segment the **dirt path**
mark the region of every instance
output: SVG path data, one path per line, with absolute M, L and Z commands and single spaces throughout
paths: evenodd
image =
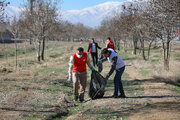
M 166 84 L 162 82 L 158 82 L 158 80 L 150 79 L 152 78 L 147 78 L 147 79 L 135 72 L 134 66 L 129 66 L 131 67 L 127 67 L 126 72 L 130 75 L 131 79 L 132 83 L 133 82 L 138 79 L 138 83 L 141 83 L 138 88 L 143 88 L 139 91 L 134 91 L 134 93 L 130 95 L 127 95 L 129 97 L 125 99 L 117 99 L 111 98 L 108 96 L 112 95 L 112 91 L 106 91 L 106 93 L 103 99 L 91 100 L 88 99 L 86 103 L 83 103 L 84 105 L 88 104 L 92 104 L 91 106 L 83 109 L 79 111 L 75 114 L 68 117 L 67 120 L 86 120 L 84 119 L 90 120 L 101 119 L 100 115 L 108 116 L 104 119 L 122 120 L 126 118 L 129 120 L 179 120 L 180 118 L 180 95 L 174 91 L 174 90 L 171 86 Z M 128 91 L 126 90 L 127 94 L 128 94 Z

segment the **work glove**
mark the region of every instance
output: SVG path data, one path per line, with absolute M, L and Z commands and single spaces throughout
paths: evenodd
M 97 71 L 93 68 L 91 68 L 91 71 Z

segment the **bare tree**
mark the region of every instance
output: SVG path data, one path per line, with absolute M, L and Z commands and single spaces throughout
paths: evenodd
M 179 4 L 180 6 L 179 0 L 162 0 L 164 1 L 158 0 L 151 0 L 149 3 L 149 4 L 151 8 L 154 12 L 150 17 L 153 22 L 154 20 L 153 24 L 155 31 L 154 29 L 154 34 L 155 34 L 157 38 L 159 38 L 162 42 L 164 54 L 164 66 L 165 70 L 169 70 L 169 66 L 170 52 L 170 45 L 171 41 L 175 38 L 175 29 L 179 23 L 180 19 L 179 12 L 180 14 L 180 9 Z
M 12 22 L 11 28 L 11 32 L 13 35 L 15 42 L 15 68 L 17 71 L 17 48 L 18 50 L 17 45 L 17 40 L 19 36 L 19 31 L 20 33 L 19 29 L 19 25 L 16 17 L 15 15 L 14 18 Z
M 58 14 L 57 13 L 57 1 L 45 0 L 35 0 L 33 3 L 33 10 L 32 7 L 32 3 L 29 8 L 29 5 L 27 5 L 25 10 L 23 14 L 25 16 L 23 17 L 25 22 L 24 21 L 25 26 L 29 33 L 32 38 L 33 43 L 35 47 L 37 53 L 38 61 L 40 61 L 40 57 L 43 61 L 44 59 L 45 42 L 46 38 L 50 38 L 50 37 L 55 29 L 53 28 L 55 28 Z

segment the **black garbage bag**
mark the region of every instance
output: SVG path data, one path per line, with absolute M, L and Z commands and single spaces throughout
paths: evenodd
M 96 71 L 92 71 L 91 76 L 91 78 L 89 90 L 89 97 L 92 99 L 102 98 L 104 94 L 105 90 L 105 79 L 100 73 Z

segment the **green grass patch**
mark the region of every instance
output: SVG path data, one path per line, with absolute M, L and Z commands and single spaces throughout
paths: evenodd
M 68 116 L 75 114 L 81 110 L 87 108 L 91 107 L 93 104 L 94 103 L 83 104 L 79 102 L 76 102 L 74 107 L 71 107 L 68 109 L 69 113 L 65 116 L 60 119 L 62 120 L 66 120 Z M 56 118 L 52 120 L 57 120 L 57 118 Z
M 57 58 L 63 55 L 63 53 L 53 53 L 48 56 L 52 58 Z
M 31 115 L 33 116 L 27 115 L 23 115 L 23 118 L 27 120 L 38 120 L 43 118 L 45 118 L 39 115 Z
M 15 48 L 11 47 L 6 48 L 8 49 L 2 50 L 3 52 L 3 56 L 5 56 L 10 57 L 15 56 Z M 27 54 L 25 55 L 29 54 L 36 51 L 34 50 L 36 49 L 28 49 L 22 48 L 18 48 L 17 51 L 17 56 L 25 54 Z
M 139 71 L 141 75 L 146 77 L 147 76 L 151 75 L 152 73 L 152 71 L 148 70 L 141 69 L 140 71 Z
M 176 92 L 180 94 L 180 87 L 176 86 L 173 86 L 173 87 L 176 91 Z
M 178 93 L 180 93 L 180 80 L 176 80 L 178 81 L 167 81 L 164 83 L 171 85 L 172 85 L 173 89 Z
M 5 78 L 4 81 L 16 81 L 16 79 L 14 78 Z
M 65 68 L 52 68 L 46 67 L 48 68 L 43 68 L 36 71 L 34 73 L 35 76 L 39 74 L 39 73 L 43 73 L 44 75 L 49 76 L 48 72 L 49 73 L 60 73 L 65 70 L 63 69 Z
M 174 52 L 172 55 L 172 59 L 175 60 L 176 60 L 180 61 L 180 53 L 178 52 Z
M 59 73 L 63 71 L 65 69 L 63 68 L 46 68 L 43 70 L 42 71 L 52 72 Z
M 134 95 L 134 97 L 139 96 L 145 95 L 144 94 L 144 88 L 139 86 L 139 85 L 128 86 L 124 85 L 124 90 L 126 94 L 126 96 L 128 96 L 133 97 Z
M 144 91 L 144 88 L 139 86 L 124 86 L 125 90 L 130 92 L 130 91 L 134 92 L 132 91 Z
M 110 80 L 107 81 L 106 88 L 105 88 L 107 91 L 114 90 L 114 81 L 110 79 Z
M 155 64 L 160 64 L 162 62 L 160 60 L 154 59 L 150 59 L 151 62 Z
M 72 88 L 66 86 L 58 85 L 48 85 L 47 88 L 48 89 L 44 91 L 48 92 L 52 91 L 50 92 L 54 94 L 57 93 L 55 92 L 62 91 L 72 94 Z
M 122 76 L 122 80 L 129 80 L 130 78 L 129 74 L 126 72 L 124 72 Z
M 86 111 L 85 114 L 86 115 L 94 117 L 98 120 L 111 120 L 115 119 L 128 120 L 128 118 L 121 114 L 116 111 L 114 111 L 114 110 L 103 106 L 103 107 L 98 108 L 100 109 L 96 108 L 96 110 L 94 110 Z
M 122 83 L 123 81 L 123 85 L 127 86 L 140 85 L 141 85 L 141 83 L 137 81 L 133 80 L 123 80 Z
M 125 60 L 129 59 L 129 54 L 125 52 L 119 51 L 116 52 L 121 56 L 121 57 L 124 61 Z

